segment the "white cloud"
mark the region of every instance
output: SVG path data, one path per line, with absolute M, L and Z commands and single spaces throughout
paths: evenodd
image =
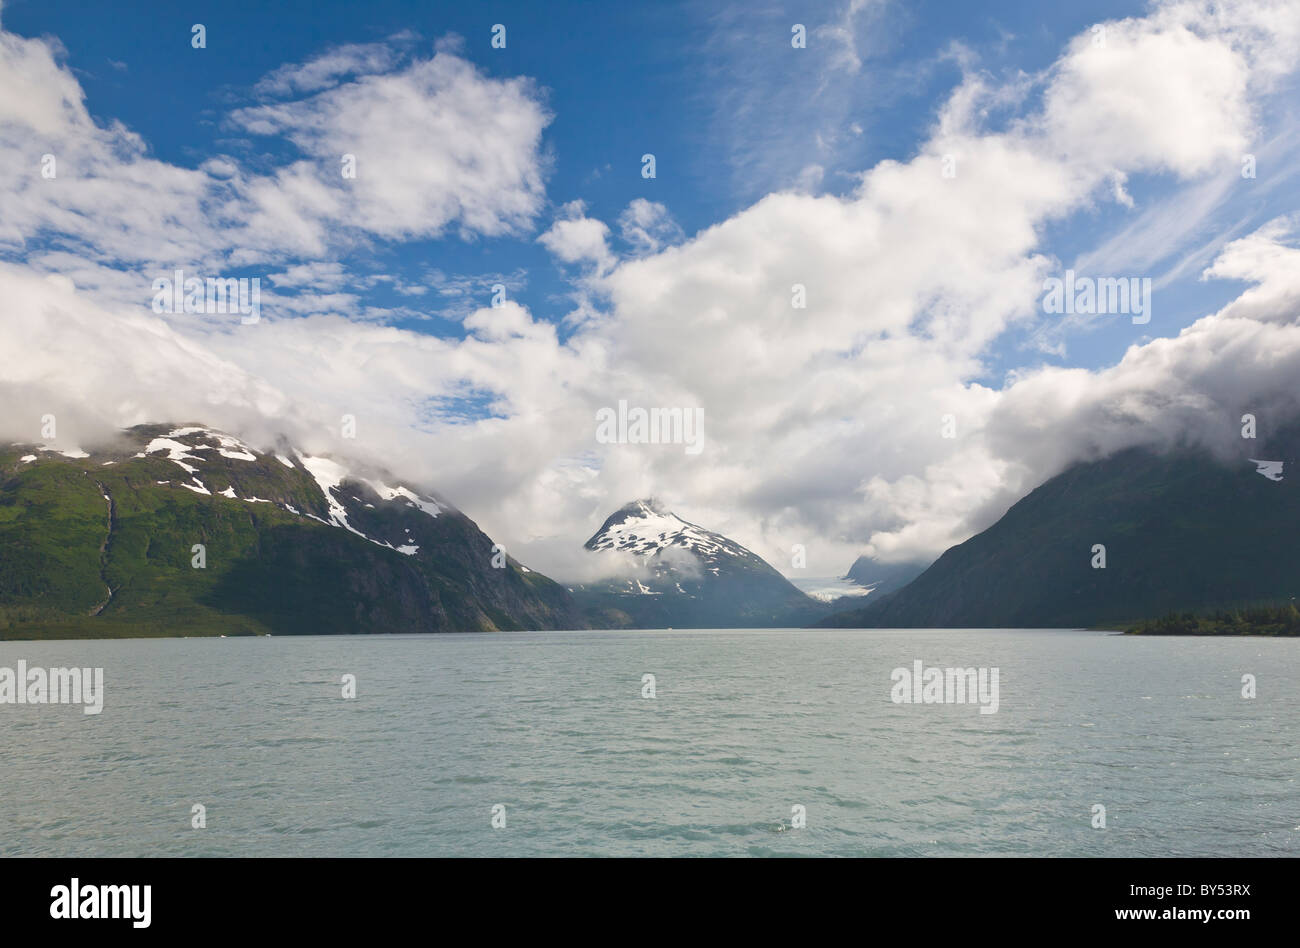
M 327 221 L 345 223 L 386 239 L 437 237 L 451 224 L 468 233 L 498 235 L 519 232 L 530 224 L 544 202 L 541 136 L 550 118 L 531 83 L 524 79 L 494 80 L 484 77 L 472 64 L 450 53 L 442 52 L 427 60 L 418 59 L 400 71 L 379 75 L 366 75 L 295 102 L 263 105 L 237 110 L 230 118 L 237 125 L 257 135 L 282 135 L 294 142 L 307 158 L 284 169 L 256 195 L 268 214 L 320 229 Z M 344 180 L 341 168 L 344 155 L 355 155 L 356 178 Z
M 338 47 L 301 64 L 287 64 L 275 70 L 257 83 L 254 89 L 257 94 L 279 96 L 315 92 L 337 84 L 344 77 L 384 73 L 393 68 L 399 59 L 399 51 L 391 42 L 385 43 L 350 44 Z M 412 38 L 408 34 L 393 38 L 398 42 Z
M 314 262 L 290 266 L 283 272 L 271 275 L 270 279 L 276 287 L 293 288 L 308 286 L 323 291 L 337 290 L 346 283 L 346 275 L 342 264 L 338 262 Z
M 863 62 L 859 47 L 859 37 L 865 31 L 861 23 L 869 22 L 871 27 L 876 27 L 888 4 L 882 0 L 846 0 L 840 19 L 816 27 L 813 37 L 839 47 L 837 52 L 829 58 L 827 70 L 841 70 L 855 74 L 861 70 Z
M 620 215 L 618 221 L 622 238 L 631 246 L 633 255 L 640 256 L 658 252 L 665 247 L 678 243 L 685 237 L 682 230 L 664 204 L 636 197 Z
M 193 171 L 153 159 L 141 137 L 119 124 L 97 125 L 85 107 L 84 94 L 56 45 L 3 32 L 0 42 L 0 245 L 19 250 L 44 235 L 91 259 L 153 271 L 188 265 L 216 269 L 305 256 L 318 259 L 348 252 L 359 238 L 435 237 L 452 227 L 464 236 L 508 234 L 528 228 L 543 204 L 546 160 L 540 138 L 550 118 L 532 84 L 523 79 L 493 80 L 450 52 L 442 52 L 388 74 L 362 76 L 300 100 L 237 110 L 232 121 L 259 134 L 287 136 L 305 156 L 265 174 L 251 173 L 230 156 L 215 155 Z M 356 156 L 356 179 L 342 177 L 343 155 Z
M 887 559 L 901 550 L 927 548 L 920 531 L 935 530 L 956 542 L 987 526 L 1026 491 L 1074 461 L 1095 459 L 1128 447 L 1143 445 L 1164 449 L 1183 444 L 1198 444 L 1228 459 L 1240 445 L 1240 417 L 1247 411 L 1274 425 L 1300 416 L 1300 394 L 1294 382 L 1300 375 L 1300 252 L 1293 245 L 1300 219 L 1279 220 L 1245 238 L 1230 243 L 1205 276 L 1239 280 L 1253 285 L 1222 309 L 1197 321 L 1173 338 L 1161 338 L 1131 347 L 1117 365 L 1097 371 L 1055 367 L 1026 372 L 974 414 L 975 435 L 954 458 L 961 471 L 974 472 L 976 481 L 950 499 L 944 492 L 953 483 L 946 470 L 921 481 L 872 482 L 865 486 L 869 496 L 885 510 L 913 505 L 914 512 L 903 525 L 882 530 L 873 535 L 870 550 Z M 997 478 L 980 477 L 996 469 Z
M 609 227 L 602 222 L 586 216 L 584 203 L 575 200 L 561 208 L 562 216 L 553 223 L 552 227 L 538 238 L 544 247 L 564 263 L 592 263 L 601 273 L 614 263 L 614 258 L 608 246 Z
M 296 422 L 286 416 L 292 401 L 233 362 L 218 357 L 210 346 L 182 334 L 142 307 L 102 305 L 76 289 L 71 280 L 62 276 L 41 276 L 24 267 L 0 263 L 0 282 L 4 297 L 4 318 L 0 320 L 0 378 L 6 406 L 3 434 L 13 440 L 39 440 L 40 419 L 43 414 L 55 414 L 60 438 L 72 446 L 81 435 L 94 439 L 114 427 L 175 418 L 206 418 L 256 436 L 270 436 L 278 418 L 291 430 Z M 163 403 L 168 417 L 159 418 Z

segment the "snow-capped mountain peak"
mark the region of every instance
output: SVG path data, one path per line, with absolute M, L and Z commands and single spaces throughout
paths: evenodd
M 825 607 L 804 595 L 761 557 L 731 539 L 679 517 L 655 498 L 632 501 L 614 512 L 584 546 L 591 552 L 624 554 L 623 558 L 611 557 L 611 574 L 602 580 L 579 587 L 574 593 L 605 622 L 625 627 L 656 628 L 694 628 L 801 625 L 824 613 Z
M 588 550 L 625 552 L 651 557 L 669 548 L 683 549 L 710 563 L 726 557 L 757 558 L 753 553 L 734 541 L 680 518 L 653 497 L 632 501 L 613 513 L 585 545 Z

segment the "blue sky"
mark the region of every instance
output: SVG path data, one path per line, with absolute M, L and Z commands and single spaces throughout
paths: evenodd
M 824 119 L 816 95 L 795 100 L 779 90 L 816 88 L 823 52 L 790 49 L 789 24 L 803 22 L 813 33 L 844 16 L 844 4 L 547 4 L 313 3 L 310 14 L 261 3 L 214 4 L 210 8 L 138 2 L 92 10 L 76 2 L 7 0 L 5 27 L 27 36 L 57 35 L 86 94 L 87 107 L 99 122 L 121 121 L 143 137 L 156 158 L 192 168 L 216 153 L 232 150 L 253 164 L 269 146 L 285 156 L 293 145 L 234 139 L 222 119 L 233 108 L 257 101 L 251 91 L 259 79 L 286 63 L 303 62 L 333 47 L 413 34 L 403 45 L 426 54 L 438 38 L 461 37 L 460 53 L 491 77 L 532 76 L 554 116 L 544 136 L 551 165 L 546 191 L 553 205 L 580 198 L 593 218 L 612 219 L 636 196 L 664 203 L 688 235 L 725 219 L 766 193 L 792 186 L 808 160 L 828 160 L 823 191 L 845 193 L 859 172 L 884 159 L 909 159 L 933 122 L 936 106 L 962 78 L 950 48 L 961 43 L 994 75 L 1048 68 L 1069 38 L 1100 21 L 1142 13 L 1144 3 L 1116 2 L 1076 5 L 928 2 L 895 6 L 860 27 L 864 70 L 825 97 L 853 96 L 851 106 L 829 108 L 831 126 L 857 124 L 862 131 L 826 156 L 808 141 Z M 422 280 L 430 267 L 457 276 L 519 274 L 526 283 L 515 294 L 538 318 L 559 320 L 567 311 L 567 285 L 543 248 L 526 238 L 382 242 L 356 258 L 357 264 Z M 1114 205 L 1048 230 L 1043 248 L 1068 262 L 1122 227 L 1133 213 Z M 1168 335 L 1231 298 L 1231 286 L 1208 288 L 1191 273 L 1161 296 L 1161 320 L 1150 330 Z M 1117 325 L 1073 339 L 1069 363 L 1092 367 L 1114 361 L 1133 340 L 1126 328 Z M 1024 362 L 1022 340 L 1007 338 L 1005 352 L 992 351 L 987 379 Z M 1248 198 L 1222 217 L 1262 224 L 1276 211 Z M 184 40 L 198 21 L 208 29 L 208 50 L 196 51 Z M 642 179 L 639 158 L 646 151 L 657 155 L 658 178 Z M 417 332 L 458 333 L 458 325 L 444 321 L 423 325 L 407 321 Z M 1134 185 L 1136 195 L 1169 193 L 1159 177 Z M 506 49 L 491 48 L 491 27 L 507 25 Z M 744 121 L 724 113 L 737 101 L 744 103 Z
M 1070 459 L 1118 441 L 1059 428 L 1051 446 L 1002 432 L 1025 378 L 1082 412 L 1075 369 L 1090 372 L 1100 393 L 1127 353 L 1225 308 L 1263 278 L 1243 263 L 1200 278 L 1227 247 L 1297 210 L 1295 4 L 1100 3 L 905 3 L 868 0 L 800 4 L 314 3 L 308 12 L 259 2 L 181 6 L 139 2 L 93 10 L 62 0 L 3 0 L 14 176 L 47 153 L 61 156 L 66 192 L 24 183 L 1 222 L 0 258 L 20 271 L 69 277 L 82 300 L 118 313 L 149 302 L 136 287 L 177 266 L 264 279 L 270 298 L 258 336 L 163 315 L 168 333 L 247 375 L 248 405 L 219 392 L 195 392 L 192 409 L 250 429 L 311 431 L 351 405 L 367 415 L 368 453 L 433 482 L 510 543 L 562 571 L 586 528 L 635 494 L 653 492 L 778 561 L 793 541 L 823 550 L 815 571 L 841 573 L 857 550 L 891 559 L 931 556 L 985 523 L 1017 495 Z M 700 462 L 591 444 L 591 410 L 624 397 L 704 407 L 717 449 Z M 1149 325 L 1111 314 L 1069 321 L 1040 311 L 1041 280 L 1072 267 L 1099 277 L 1150 277 L 1156 288 Z M 156 392 L 112 390 L 95 420 L 128 423 L 145 411 L 180 411 Z M 800 323 L 769 303 L 802 279 L 816 304 Z M 338 182 L 338 154 L 351 147 L 363 156 L 356 188 Z M 932 433 L 948 410 L 961 419 L 960 446 L 933 443 Z M 23 113 L 24 81 L 64 90 Z M 945 185 L 936 164 L 947 148 L 959 152 L 955 183 Z M 484 312 L 497 281 L 517 308 Z M 807 48 L 791 48 L 792 25 L 806 26 Z M 206 49 L 191 48 L 192 24 L 205 25 Z M 1257 177 L 1240 176 L 1245 153 L 1257 155 Z M 631 234 L 636 211 L 650 224 L 643 242 Z M 641 176 L 642 154 L 655 154 L 656 178 Z M 1092 26 L 1109 29 L 1109 46 L 1094 49 Z M 496 23 L 506 26 L 506 48 L 490 45 Z

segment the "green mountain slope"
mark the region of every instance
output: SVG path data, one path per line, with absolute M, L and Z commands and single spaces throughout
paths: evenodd
M 1300 442 L 1293 434 L 1244 451 L 1252 458 L 1286 460 L 1282 481 L 1263 477 L 1246 457 L 1227 464 L 1198 449 L 1159 454 L 1134 448 L 1095 462 L 1076 465 L 1031 492 L 986 531 L 949 550 L 909 585 L 857 611 L 835 615 L 821 624 L 845 627 L 1082 627 L 1125 624 L 1175 611 L 1200 611 L 1288 601 L 1300 591 L 1300 471 L 1292 465 Z M 1106 568 L 1093 568 L 1094 544 L 1105 545 Z
M 120 442 L 77 458 L 23 445 L 0 449 L 0 638 L 218 634 L 301 634 L 419 632 L 572 627 L 579 622 L 571 597 L 561 586 L 496 552 L 490 539 L 448 502 L 385 482 L 379 474 L 347 472 L 327 459 L 255 452 L 231 437 L 197 427 L 142 426 L 123 433 Z M 195 545 L 203 546 L 204 568 L 195 568 Z

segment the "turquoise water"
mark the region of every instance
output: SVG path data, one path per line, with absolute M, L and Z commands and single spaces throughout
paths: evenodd
M 103 666 L 106 685 L 104 712 L 96 717 L 69 706 L 0 705 L 0 853 L 5 855 L 120 856 L 171 855 L 543 856 L 1294 855 L 1300 852 L 1300 641 L 1256 639 L 1144 639 L 1078 631 L 970 630 L 924 631 L 751 631 L 514 633 L 465 635 L 0 643 L 0 665 Z M 893 704 L 890 672 L 919 660 L 930 666 L 998 667 L 999 709 L 982 715 L 975 704 Z M 1242 674 L 1257 676 L 1258 697 L 1242 698 Z M 206 829 L 190 828 L 193 804 L 206 807 Z M 356 675 L 357 698 L 341 697 L 344 674 Z M 655 675 L 656 698 L 642 698 L 644 674 Z M 807 826 L 790 829 L 795 805 L 806 808 Z M 1106 807 L 1106 829 L 1091 827 L 1096 804 Z M 491 826 L 496 804 L 504 805 L 505 827 Z

